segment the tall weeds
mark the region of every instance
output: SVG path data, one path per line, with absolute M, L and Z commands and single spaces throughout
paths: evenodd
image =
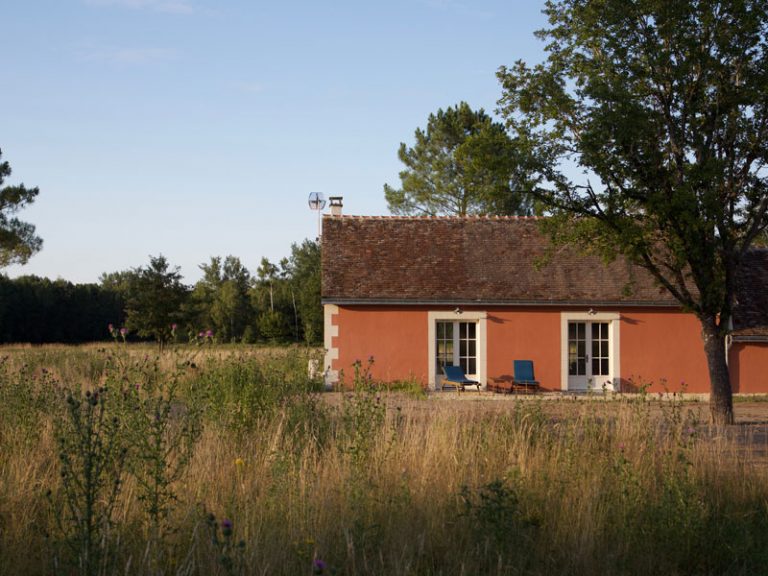
M 768 564 L 768 478 L 759 453 L 698 421 L 696 408 L 677 401 L 660 403 L 646 399 L 609 401 L 513 400 L 499 402 L 433 401 L 381 390 L 359 373 L 354 392 L 322 394 L 306 375 L 308 356 L 300 351 L 254 355 L 245 350 L 210 356 L 190 351 L 161 356 L 112 348 L 103 351 L 91 350 L 80 375 L 63 358 L 47 365 L 20 352 L 0 364 L 0 574 L 378 574 L 757 574 Z

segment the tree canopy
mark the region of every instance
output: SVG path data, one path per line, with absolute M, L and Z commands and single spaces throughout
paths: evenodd
M 252 313 L 249 300 L 249 291 L 251 283 L 251 275 L 238 258 L 230 255 L 222 261 L 222 257 L 212 257 L 209 263 L 199 265 L 204 274 L 202 279 L 196 284 L 191 295 L 194 319 L 200 327 L 212 328 L 221 342 L 240 341 L 252 319 Z
M 137 333 L 141 337 L 154 338 L 162 348 L 172 337 L 176 324 L 182 320 L 182 306 L 187 295 L 187 287 L 182 283 L 179 267 L 171 267 L 165 257 L 161 255 L 156 257 L 151 256 L 149 265 L 135 269 L 128 276 L 128 295 L 126 307 L 126 328 Z
M 291 248 L 291 257 L 286 261 L 285 271 L 295 298 L 295 303 L 298 315 L 301 319 L 304 340 L 308 343 L 322 342 L 324 317 L 321 301 L 321 246 L 319 241 L 306 240 L 300 244 L 293 244 Z
M 1 187 L 4 182 L 12 173 L 9 162 L 0 162 L 0 268 L 13 264 L 25 264 L 31 256 L 40 250 L 42 246 L 42 239 L 35 235 L 35 226 L 19 220 L 15 215 L 19 210 L 33 203 L 39 192 L 39 188 L 26 188 L 23 184 Z M 0 149 L 0 159 L 3 153 Z
M 107 328 L 109 323 L 122 324 L 124 302 L 118 292 L 93 284 L 76 284 L 60 279 L 52 280 L 35 276 L 23 276 L 12 280 L 0 273 L 0 343 L 27 342 L 36 344 L 48 342 L 77 343 L 102 340 L 108 335 Z
M 546 2 L 550 27 L 537 33 L 546 42 L 547 60 L 531 67 L 521 61 L 497 72 L 504 91 L 499 104 L 516 141 L 543 180 L 534 193 L 554 214 L 549 226 L 556 241 L 574 241 L 609 258 L 621 254 L 650 271 L 661 284 L 700 319 L 710 375 L 713 419 L 719 423 L 732 422 L 732 399 L 723 342 L 733 314 L 735 289 L 743 255 L 767 227 L 768 183 L 765 166 L 768 159 L 768 6 L 763 0 L 566 0 Z M 587 175 L 572 177 L 574 161 Z
M 528 214 L 532 213 L 530 198 L 522 192 L 529 190 L 533 185 L 522 157 L 507 134 L 504 125 L 494 121 L 482 109 L 475 111 L 464 101 L 456 105 L 429 115 L 426 130 L 419 128 L 415 131 L 415 143 L 412 148 L 401 142 L 398 157 L 406 167 L 400 174 L 401 188 L 397 189 L 385 184 L 384 190 L 389 209 L 392 213 L 407 215 Z

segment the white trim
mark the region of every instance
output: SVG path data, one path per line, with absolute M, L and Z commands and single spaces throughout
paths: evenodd
M 609 354 L 611 361 L 611 367 L 610 371 L 614 390 L 620 390 L 620 328 L 621 314 L 614 312 L 561 312 L 561 390 L 568 391 L 568 321 L 601 322 L 609 322 Z
M 330 388 L 338 382 L 339 375 L 337 370 L 332 369 L 333 361 L 339 359 L 339 352 L 338 348 L 333 346 L 333 338 L 339 336 L 339 326 L 333 324 L 333 317 L 339 314 L 339 306 L 332 304 L 325 304 L 323 308 L 324 310 L 324 346 L 325 350 L 324 369 L 324 380 L 326 388 Z
M 436 370 L 435 366 L 436 350 L 436 322 L 440 320 L 461 321 L 477 321 L 477 378 L 484 388 L 486 384 L 487 372 L 487 311 L 464 311 L 458 314 L 454 311 L 448 310 L 444 311 L 428 311 L 428 385 L 431 390 L 436 389 Z

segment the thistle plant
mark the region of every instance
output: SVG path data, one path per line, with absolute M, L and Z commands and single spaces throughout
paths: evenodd
M 124 344 L 126 342 L 128 333 L 128 329 L 124 327 L 117 329 L 111 322 L 108 326 L 108 330 L 111 336 L 116 343 L 119 342 L 119 338 Z
M 0 356 L 0 446 L 8 448 L 10 443 L 28 444 L 35 441 L 40 435 L 40 418 L 45 412 L 49 404 L 49 392 L 57 389 L 59 383 L 49 370 L 42 368 L 37 373 L 27 361 L 18 366 L 7 356 Z
M 215 550 L 217 555 L 217 562 L 227 576 L 232 576 L 243 573 L 244 564 L 244 560 L 243 556 L 246 544 L 244 540 L 236 541 L 234 535 L 234 524 L 232 520 L 225 518 L 219 523 L 214 514 L 208 514 L 206 518 L 206 524 L 210 535 L 211 543 Z
M 164 541 L 170 530 L 169 515 L 178 498 L 175 484 L 184 476 L 193 454 L 194 448 L 202 432 L 202 407 L 191 390 L 181 398 L 182 383 L 187 370 L 193 364 L 190 359 L 177 356 L 171 351 L 175 367 L 170 371 L 161 370 L 159 356 L 132 361 L 128 356 L 115 355 L 107 367 L 106 380 L 120 389 L 119 409 L 123 416 L 123 434 L 130 447 L 127 463 L 128 469 L 137 482 L 140 501 L 146 514 L 148 529 L 148 553 L 146 559 L 154 569 L 160 565 Z
M 83 394 L 71 392 L 66 396 L 66 416 L 58 422 L 56 432 L 61 470 L 61 491 L 57 498 L 50 492 L 49 497 L 53 505 L 58 528 L 64 537 L 63 541 L 71 554 L 62 558 L 64 562 L 77 567 L 78 573 L 84 576 L 108 572 L 111 559 L 109 552 L 110 532 L 113 522 L 113 513 L 120 493 L 127 450 L 122 437 L 120 420 L 110 413 L 107 401 L 108 393 L 106 387 L 93 391 L 88 391 Z
M 359 359 L 353 364 L 354 374 L 354 387 L 353 392 L 344 396 L 341 412 L 341 423 L 347 445 L 345 450 L 356 463 L 365 463 L 376 443 L 376 439 L 385 422 L 386 414 L 386 407 L 382 401 L 371 373 L 371 369 L 374 363 L 374 358 L 370 357 L 365 368 Z
M 127 433 L 137 457 L 131 459 L 131 470 L 138 482 L 142 493 L 141 499 L 145 504 L 153 530 L 160 532 L 172 504 L 177 498 L 173 484 L 183 476 L 193 454 L 193 450 L 202 430 L 200 407 L 189 403 L 183 404 L 179 399 L 179 381 L 177 373 L 168 380 L 162 379 L 157 381 L 154 386 L 139 387 L 131 390 L 134 409 L 127 417 L 128 428 Z

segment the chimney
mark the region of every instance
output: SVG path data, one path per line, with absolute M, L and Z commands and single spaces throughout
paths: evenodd
M 339 196 L 329 196 L 330 208 L 330 212 L 331 216 L 342 216 L 343 197 Z

